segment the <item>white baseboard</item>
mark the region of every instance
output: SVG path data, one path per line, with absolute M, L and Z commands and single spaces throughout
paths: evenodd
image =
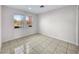
M 38 32 L 41 34 L 47 36 L 51 38 L 55 38 L 59 40 L 67 42 L 71 44 L 73 44 L 77 46 L 79 46 L 79 45 L 75 44 L 77 43 L 70 42 L 66 40 L 64 40 L 58 37 L 48 35 L 44 33 Z
M 38 33 L 29 33 L 31 34 L 21 36 L 15 37 L 14 38 L 3 41 L 1 42 L 3 43 L 13 40 L 18 39 L 24 37 L 25 37 L 36 34 Z

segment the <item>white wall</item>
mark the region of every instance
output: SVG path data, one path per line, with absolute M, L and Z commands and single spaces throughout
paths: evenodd
M 74 6 L 70 6 L 62 8 L 55 10 L 53 10 L 49 12 L 43 14 L 37 15 L 25 12 L 26 11 L 16 10 L 18 9 L 13 9 L 3 6 L 2 9 L 2 42 L 4 42 L 15 39 L 21 37 L 26 36 L 32 34 L 34 34 L 38 32 L 48 36 L 51 37 L 52 37 L 62 40 L 75 44 L 77 44 L 76 37 L 76 7 Z M 33 27 L 32 28 L 26 27 L 27 28 L 14 29 L 13 24 L 13 15 L 15 15 L 16 14 L 26 15 L 29 16 L 27 15 L 33 16 Z M 37 21 L 38 19 L 38 23 Z
M 44 13 L 39 15 L 39 33 L 41 33 L 48 36 L 56 38 L 62 40 L 75 44 L 77 43 L 76 40 L 76 7 L 74 6 L 66 6 L 66 7 L 55 10 L 49 11 L 51 12 Z
M 79 44 L 79 5 L 78 7 L 78 46 Z
M 76 4 L 76 45 L 79 45 L 78 42 L 79 41 L 78 36 L 78 23 L 79 25 L 78 19 L 78 15 L 79 17 L 78 12 L 78 6 Z
M 37 33 L 37 16 L 33 14 L 29 13 L 28 13 L 24 11 L 19 10 L 10 8 L 3 6 L 2 9 L 2 42 L 4 42 L 15 39 L 20 37 L 27 36 L 28 35 Z M 32 25 L 33 25 L 31 28 L 29 27 L 24 28 L 14 29 L 13 22 L 13 15 L 16 15 L 17 14 L 29 16 L 32 16 L 33 18 L 32 22 L 33 21 Z
M 1 4 L 0 6 L 0 52 L 1 50 Z

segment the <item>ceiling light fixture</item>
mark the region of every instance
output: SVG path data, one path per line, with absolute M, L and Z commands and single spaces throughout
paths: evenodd
M 28 9 L 30 10 L 33 9 L 29 7 Z

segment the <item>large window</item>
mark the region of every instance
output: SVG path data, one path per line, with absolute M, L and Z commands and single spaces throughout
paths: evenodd
M 22 28 L 22 27 L 27 25 L 28 27 L 32 27 L 32 16 L 28 16 L 18 15 L 14 15 L 13 19 L 14 17 L 14 28 Z
M 23 24 L 24 16 L 20 15 L 14 15 L 14 28 L 21 28 Z
M 26 20 L 28 27 L 32 27 L 32 16 L 26 16 Z

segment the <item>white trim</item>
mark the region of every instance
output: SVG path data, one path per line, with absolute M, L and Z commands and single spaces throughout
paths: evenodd
M 79 45 L 78 42 L 78 4 L 76 7 L 76 45 Z
M 1 23 L 1 16 L 2 6 L 0 4 L 0 52 L 1 50 L 1 46 L 2 44 L 1 39 L 2 41 L 1 34 L 1 26 L 2 28 Z
M 46 33 L 47 34 L 43 33 L 40 32 L 40 34 L 41 34 L 48 37 L 57 39 L 58 40 L 63 41 L 68 43 L 73 44 L 77 46 L 78 46 L 75 42 L 71 42 L 66 40 L 64 40 L 61 38 L 53 36 L 51 36 Z

